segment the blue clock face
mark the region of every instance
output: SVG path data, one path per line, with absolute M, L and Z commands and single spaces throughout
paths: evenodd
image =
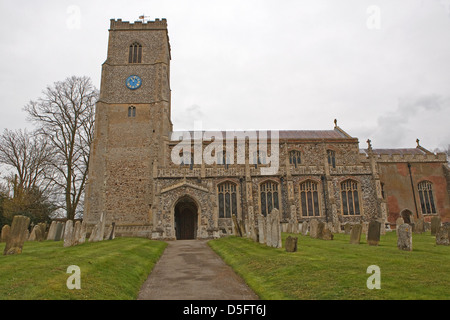
M 135 90 L 139 88 L 142 84 L 142 81 L 140 77 L 136 75 L 132 75 L 127 78 L 126 83 L 127 88 L 132 89 L 130 90 Z

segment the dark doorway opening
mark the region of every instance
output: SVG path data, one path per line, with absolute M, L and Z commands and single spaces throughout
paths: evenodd
M 404 221 L 404 223 L 411 224 L 412 222 L 412 212 L 409 210 L 406 209 L 401 212 L 401 215 Z
M 175 232 L 177 240 L 192 239 L 196 239 L 197 227 L 197 213 L 198 209 L 196 204 L 191 198 L 187 197 L 182 197 L 177 203 L 175 207 L 174 218 L 175 216 Z

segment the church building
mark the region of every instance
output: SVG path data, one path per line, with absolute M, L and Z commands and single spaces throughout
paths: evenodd
M 256 224 L 258 215 L 266 216 L 275 208 L 279 210 L 283 229 L 290 222 L 301 223 L 315 218 L 331 224 L 338 233 L 344 224 L 379 220 L 386 229 L 394 229 L 399 216 L 409 223 L 422 219 L 428 223 L 434 215 L 440 217 L 442 222 L 450 222 L 450 171 L 445 154 L 435 154 L 420 146 L 418 139 L 416 148 L 388 149 L 373 148 L 370 139 L 362 150 L 357 139 L 339 127 L 336 120 L 329 130 L 301 130 L 241 132 L 212 132 L 204 131 L 174 132 L 171 117 L 170 65 L 171 53 L 166 19 L 130 22 L 112 19 L 110 23 L 107 58 L 102 67 L 100 94 L 96 107 L 95 129 L 90 158 L 88 180 L 86 188 L 84 219 L 90 229 L 103 219 L 107 226 L 114 223 L 116 236 L 134 236 L 168 240 L 183 239 L 209 239 L 235 234 L 235 222 L 245 227 L 250 223 Z

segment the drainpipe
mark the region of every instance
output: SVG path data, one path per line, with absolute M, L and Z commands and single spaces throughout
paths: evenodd
M 325 215 L 326 221 L 328 224 L 328 214 L 327 201 L 327 197 L 325 191 L 325 184 L 326 180 L 324 175 L 321 175 L 322 187 L 323 191 L 323 195 L 325 207 Z
M 415 191 L 413 182 L 411 168 L 411 164 L 408 162 L 407 164 L 409 172 L 411 185 L 413 196 L 414 203 L 416 212 L 416 217 L 419 218 L 417 204 L 415 195 Z

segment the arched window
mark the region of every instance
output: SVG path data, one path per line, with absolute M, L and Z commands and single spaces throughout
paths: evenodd
M 231 218 L 231 214 L 237 215 L 237 203 L 236 184 L 229 182 L 225 182 L 218 185 L 218 192 L 219 214 L 219 218 Z
M 295 165 L 293 166 L 297 167 L 297 165 L 301 163 L 301 152 L 296 150 L 293 150 L 289 152 L 289 163 Z
M 141 63 L 142 57 L 142 45 L 136 42 L 132 44 L 131 44 L 129 48 L 129 63 Z
M 270 181 L 269 181 L 260 185 L 260 199 L 261 213 L 263 216 L 267 216 L 271 212 L 273 208 L 279 209 L 279 199 L 278 184 L 274 182 Z
M 360 207 L 359 203 L 360 203 L 359 197 L 358 186 L 357 182 L 353 180 L 347 180 L 341 183 L 341 191 L 342 211 L 344 215 L 360 215 Z
M 302 216 L 319 216 L 320 214 L 318 186 L 318 183 L 309 180 L 300 184 L 300 196 L 302 212 Z
M 217 154 L 217 164 L 221 165 L 225 165 L 226 168 L 228 168 L 228 165 L 231 163 L 229 154 L 226 153 L 226 151 L 219 151 Z
M 194 163 L 193 155 L 193 152 L 189 151 L 181 151 L 179 155 L 181 159 L 180 167 L 185 165 L 189 165 L 189 167 L 192 171 Z
M 421 206 L 422 212 L 422 214 L 437 214 L 433 195 L 433 186 L 431 182 L 427 181 L 423 181 L 418 184 L 418 189 Z
M 256 168 L 258 164 L 266 164 L 266 152 L 262 151 L 257 151 L 253 153 L 253 162 Z
M 128 117 L 136 117 L 136 107 L 132 106 L 131 105 L 128 109 Z
M 328 164 L 333 167 L 331 168 L 336 168 L 335 157 L 335 151 L 331 150 L 327 150 Z

